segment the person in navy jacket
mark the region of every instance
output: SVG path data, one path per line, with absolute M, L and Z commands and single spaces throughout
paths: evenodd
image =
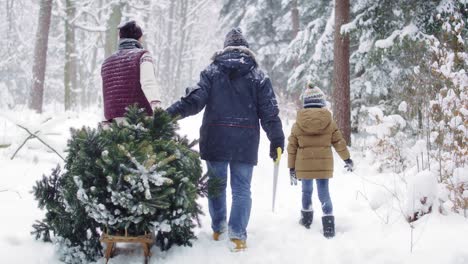
M 269 77 L 260 69 L 253 53 L 239 28 L 234 28 L 227 34 L 224 44 L 224 49 L 215 53 L 212 62 L 200 75 L 200 80 L 196 86 L 187 88 L 186 95 L 167 109 L 168 113 L 174 117 L 178 116 L 182 118 L 196 114 L 205 108 L 203 120 L 200 130 L 200 154 L 207 164 L 210 181 L 216 182 L 217 189 L 208 193 L 209 209 L 212 221 L 213 239 L 218 241 L 221 235 L 227 231 L 235 251 L 246 249 L 247 229 L 251 207 L 251 197 L 250 186 L 253 168 L 258 163 L 258 151 L 260 135 L 260 125 L 266 133 L 270 143 L 270 157 L 276 160 L 278 147 L 283 153 L 284 145 L 284 137 L 277 101 Z M 226 220 L 226 198 L 227 172 L 228 164 L 230 169 L 232 196 L 232 206 L 228 224 Z

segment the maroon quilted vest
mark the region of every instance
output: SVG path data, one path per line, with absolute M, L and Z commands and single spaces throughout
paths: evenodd
M 101 71 L 103 86 L 104 114 L 107 121 L 119 117 L 124 117 L 127 107 L 136 104 L 145 110 L 148 115 L 152 115 L 152 110 L 150 104 L 145 96 L 140 83 L 140 59 L 147 50 L 134 48 L 135 49 L 121 49 L 105 60 L 102 66 Z

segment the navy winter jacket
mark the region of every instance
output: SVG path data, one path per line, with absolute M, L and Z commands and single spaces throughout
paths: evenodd
M 254 55 L 249 49 L 241 47 L 228 47 L 222 51 L 215 54 L 213 61 L 201 74 L 199 83 L 194 87 L 188 89 L 186 95 L 167 109 L 170 114 L 174 116 L 180 115 L 182 118 L 199 113 L 206 106 L 203 121 L 200 131 L 200 153 L 202 159 L 212 161 L 232 161 L 253 164 L 257 164 L 260 132 L 259 131 L 260 123 L 272 144 L 284 148 L 284 136 L 277 103 L 270 79 L 257 66 Z

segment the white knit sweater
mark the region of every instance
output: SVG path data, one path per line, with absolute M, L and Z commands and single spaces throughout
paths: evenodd
M 145 53 L 140 60 L 140 83 L 143 91 L 148 101 L 150 102 L 158 99 L 159 93 L 156 81 L 154 69 L 153 59 L 149 53 Z

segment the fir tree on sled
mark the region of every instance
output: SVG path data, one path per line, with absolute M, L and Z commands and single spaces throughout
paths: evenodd
M 85 263 L 96 260 L 103 255 L 100 240 L 107 235 L 126 236 L 142 236 L 155 233 L 155 244 L 163 250 L 167 250 L 173 245 L 190 245 L 195 236 L 192 229 L 199 223 L 200 205 L 195 201 L 200 195 L 205 196 L 207 186 L 206 177 L 202 177 L 202 170 L 198 153 L 190 149 L 197 142 L 190 142 L 176 134 L 177 124 L 163 109 L 156 109 L 152 117 L 148 117 L 142 109 L 131 107 L 126 114 L 126 122 L 120 123 L 114 122 L 107 128 L 72 130 L 72 136 L 68 143 L 68 152 L 64 171 L 57 167 L 50 176 L 45 176 L 34 185 L 33 192 L 40 208 L 46 210 L 46 217 L 33 225 L 36 238 L 59 244 L 62 261 L 69 263 Z

